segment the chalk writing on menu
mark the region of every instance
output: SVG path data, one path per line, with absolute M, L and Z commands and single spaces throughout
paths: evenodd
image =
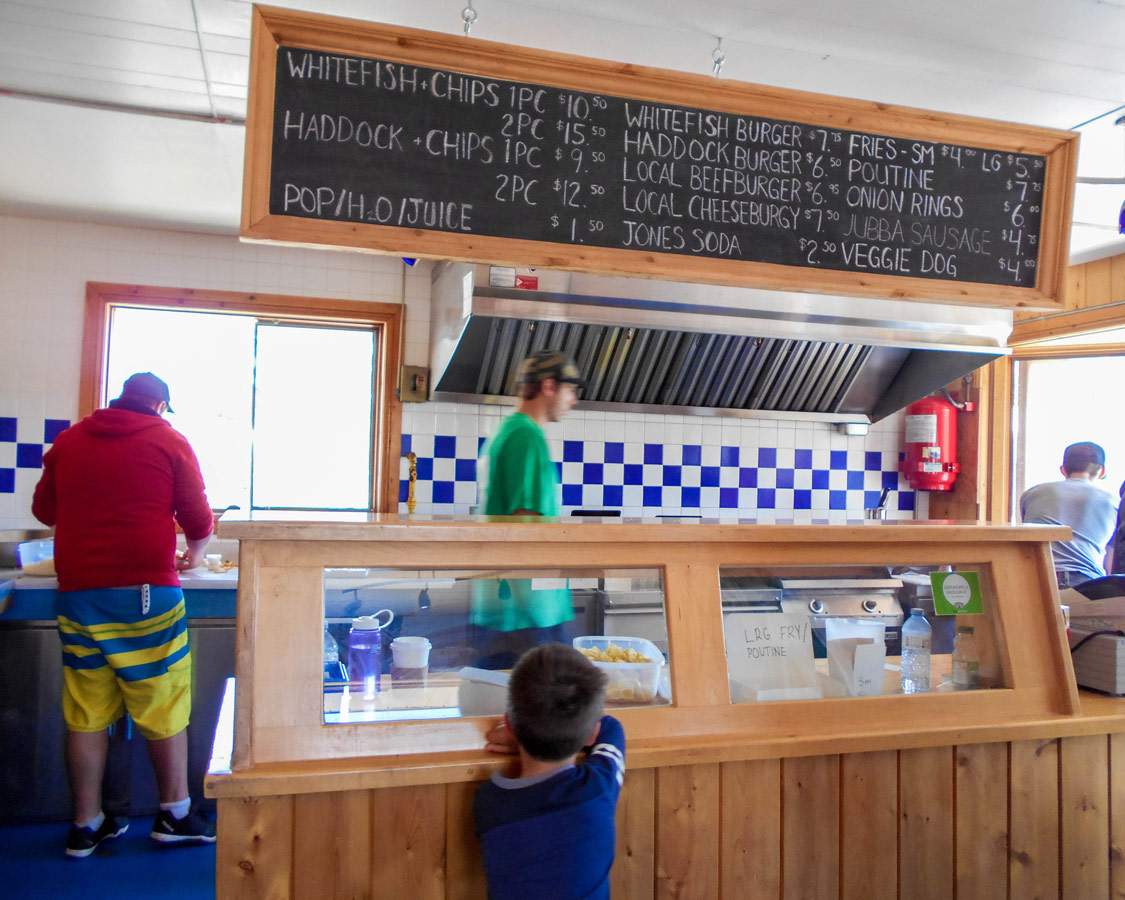
M 271 214 L 458 233 L 952 281 L 1035 287 L 1046 159 L 1041 156 L 867 133 L 496 79 L 369 58 L 282 47 L 277 59 L 270 195 Z

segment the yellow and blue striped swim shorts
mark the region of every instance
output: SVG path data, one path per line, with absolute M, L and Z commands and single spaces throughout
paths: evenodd
M 150 739 L 167 738 L 186 728 L 190 717 L 192 668 L 183 595 L 180 587 L 140 587 L 58 592 L 56 611 L 64 665 L 63 712 L 69 731 L 96 732 L 107 728 L 127 710 L 142 735 Z

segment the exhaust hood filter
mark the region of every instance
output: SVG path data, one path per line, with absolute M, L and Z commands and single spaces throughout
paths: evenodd
M 489 287 L 478 271 L 475 287 L 466 264 L 447 264 L 436 273 L 431 324 L 435 399 L 498 403 L 515 396 L 518 363 L 538 349 L 560 348 L 574 359 L 587 384 L 579 395 L 582 407 L 748 417 L 797 418 L 840 423 L 873 423 L 1007 352 L 1003 345 L 1011 322 L 1008 311 L 965 309 L 966 322 L 932 324 L 901 319 L 902 308 L 919 305 L 901 302 L 772 294 L 773 309 L 762 309 L 764 292 L 747 290 L 734 294 L 744 305 L 719 307 L 630 296 L 536 292 Z M 707 286 L 602 278 L 596 285 L 666 294 L 669 289 L 717 291 Z M 881 303 L 901 314 L 895 321 L 874 316 L 885 311 Z M 839 313 L 844 304 L 853 311 L 850 317 Z M 578 280 L 566 273 L 544 273 Z

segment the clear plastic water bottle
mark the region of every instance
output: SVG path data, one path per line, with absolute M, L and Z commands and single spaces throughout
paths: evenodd
M 925 618 L 922 608 L 913 608 L 909 617 L 901 630 L 901 684 L 903 694 L 926 692 L 930 691 L 931 626 Z

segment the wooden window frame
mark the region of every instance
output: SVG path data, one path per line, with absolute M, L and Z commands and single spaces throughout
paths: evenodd
M 396 304 L 284 295 L 88 282 L 86 287 L 78 410 L 80 419 L 100 406 L 107 365 L 109 328 L 113 308 L 126 307 L 246 314 L 311 322 L 352 323 L 374 327 L 378 350 L 374 375 L 378 410 L 373 422 L 374 466 L 371 488 L 371 509 L 381 513 L 397 512 L 399 471 L 398 465 L 401 443 L 401 405 L 397 390 L 397 377 L 400 364 L 404 308 Z

